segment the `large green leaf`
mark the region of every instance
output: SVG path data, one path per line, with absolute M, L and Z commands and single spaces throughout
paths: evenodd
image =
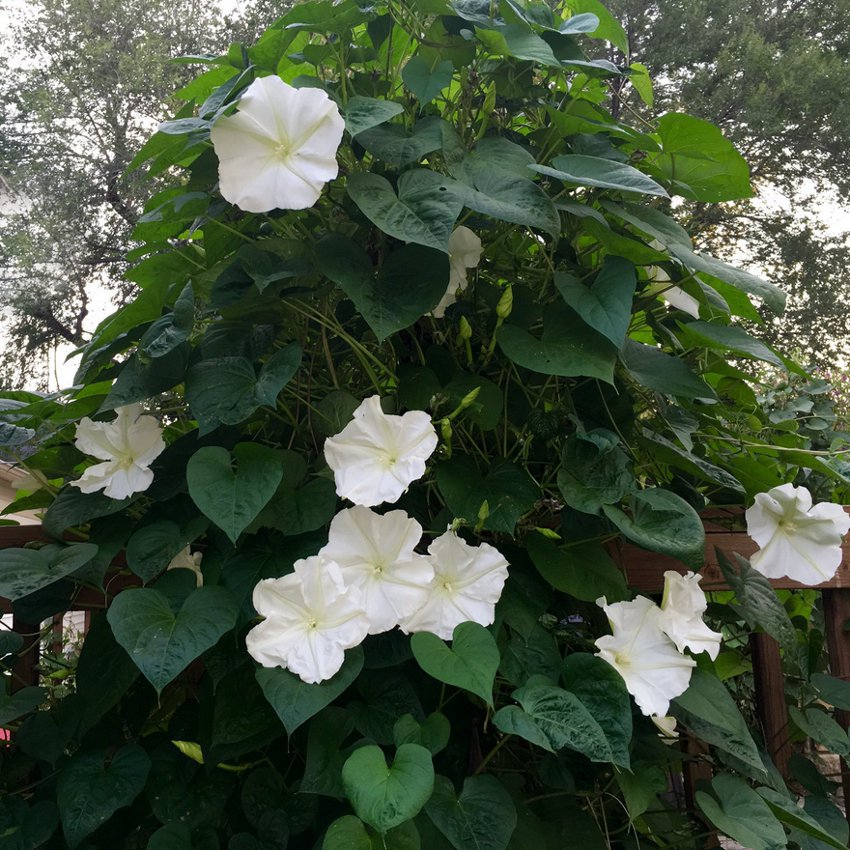
M 415 243 L 448 254 L 448 239 L 464 203 L 453 187 L 453 182 L 427 169 L 414 169 L 404 173 L 398 180 L 398 196 L 387 179 L 376 174 L 360 172 L 350 175 L 347 184 L 348 193 L 366 217 L 386 234 L 403 241 Z
M 76 487 L 69 485 L 61 490 L 45 513 L 42 524 L 43 530 L 50 536 L 61 539 L 65 530 L 69 528 L 81 526 L 96 518 L 120 512 L 139 498 L 139 493 L 120 501 L 107 497 L 100 492 L 88 494 L 82 492 Z
M 143 526 L 134 532 L 127 542 L 126 551 L 127 564 L 132 571 L 147 583 L 165 569 L 173 558 L 181 551 L 202 531 L 207 522 L 201 518 L 202 524 L 199 528 L 197 523 L 192 523 L 192 531 L 183 532 L 177 523 L 167 520 L 161 520 Z
M 363 666 L 363 648 L 356 647 L 346 652 L 345 660 L 340 670 L 332 678 L 316 684 L 306 684 L 297 676 L 282 668 L 265 668 L 261 667 L 256 670 L 256 678 L 260 685 L 266 698 L 279 717 L 289 735 L 305 722 L 318 713 L 344 692 L 357 677 Z
M 500 659 L 500 654 L 494 638 L 486 628 L 474 622 L 464 622 L 455 627 L 450 647 L 438 637 L 428 632 L 415 633 L 411 637 L 411 649 L 418 663 L 427 674 L 441 682 L 465 689 L 478 696 L 491 706 L 493 705 L 493 686 Z
M 168 598 L 157 590 L 150 588 L 127 589 L 117 596 L 108 610 L 107 617 L 116 639 L 131 657 L 143 674 L 159 692 L 203 652 L 215 645 L 221 636 L 235 626 L 238 612 L 238 607 L 232 595 L 222 587 L 206 586 L 192 591 L 175 613 Z
M 792 705 L 788 707 L 790 716 L 795 725 L 808 737 L 827 748 L 831 752 L 844 756 L 850 755 L 850 740 L 847 733 L 838 722 L 823 711 L 817 708 L 809 708 L 803 711 Z
M 670 355 L 652 346 L 627 339 L 620 353 L 620 359 L 630 376 L 638 383 L 652 390 L 668 395 L 691 399 L 715 399 L 715 393 L 697 374 L 693 372 L 681 358 Z
M 44 845 L 54 832 L 59 822 L 59 815 L 55 802 L 43 800 L 29 807 L 26 801 L 17 796 L 6 794 L 0 804 L 0 850 L 34 850 Z
M 375 833 L 370 830 L 357 818 L 347 814 L 333 822 L 328 828 L 324 837 L 321 850 L 420 850 L 421 845 L 417 828 L 413 821 L 407 821 L 401 825 L 384 833 Z
M 569 184 L 588 186 L 659 196 L 668 197 L 667 191 L 658 183 L 637 169 L 624 163 L 601 157 L 578 154 L 557 156 L 552 162 L 552 167 L 537 165 L 531 166 L 533 170 Z
M 764 765 L 744 719 L 724 684 L 711 674 L 695 667 L 692 674 L 688 689 L 671 703 L 671 713 L 700 739 L 733 756 L 763 774 L 765 770 Z
M 80 751 L 64 766 L 57 782 L 57 797 L 64 833 L 69 846 L 73 848 L 105 822 L 119 809 L 130 805 L 143 790 L 151 765 L 149 757 L 139 745 L 129 744 L 119 749 L 110 759 L 106 750 Z
M 842 850 L 846 850 L 848 833 L 846 820 L 840 816 L 837 809 L 832 807 L 838 816 L 836 820 L 840 837 L 831 833 L 808 811 L 811 800 L 821 800 L 829 806 L 833 805 L 826 798 L 805 797 L 805 808 L 800 808 L 793 797 L 783 795 L 771 788 L 759 787 L 757 791 L 777 819 L 799 833 L 816 840 L 808 844 L 802 843 L 792 832 L 792 840 L 796 840 L 807 850 L 822 850 L 822 845 Z
M 360 96 L 356 96 L 349 99 L 345 111 L 346 128 L 352 136 L 376 126 L 385 122 L 402 112 L 404 108 L 401 104 L 389 100 Z
M 32 686 L 23 688 L 11 694 L 5 693 L 5 682 L 0 693 L 0 725 L 5 725 L 35 710 L 44 702 L 47 692 L 45 688 Z
M 427 117 L 417 122 L 413 130 L 409 131 L 400 124 L 382 124 L 359 132 L 357 139 L 369 152 L 398 170 L 420 162 L 426 155 L 440 149 L 443 144 L 443 134 L 445 123 L 439 118 Z M 365 172 L 359 172 L 349 178 L 349 193 L 358 205 L 368 215 L 351 189 L 355 177 L 359 178 L 376 176 Z M 356 190 L 362 191 L 362 187 Z
M 316 249 L 317 265 L 323 274 L 343 289 L 380 341 L 409 326 L 435 307 L 445 293 L 449 283 L 449 261 L 445 253 L 419 245 L 407 245 L 390 253 L 376 272 L 365 251 L 352 241 L 337 234 L 331 234 L 318 242 Z
M 746 161 L 716 125 L 692 116 L 670 112 L 659 119 L 658 130 L 663 150 L 651 162 L 667 178 L 677 193 L 692 200 L 715 202 L 752 197 L 749 169 Z
M 433 793 L 435 776 L 430 751 L 416 744 L 403 744 L 397 750 L 392 764 L 388 766 L 380 746 L 366 745 L 355 750 L 348 758 L 342 768 L 342 780 L 346 795 L 359 818 L 381 833 L 385 832 L 414 817 L 422 809 Z
M 623 26 L 599 0 L 567 0 L 566 6 L 576 15 L 591 14 L 596 16 L 599 21 L 598 26 L 589 34 L 593 37 L 600 39 L 605 39 L 625 55 L 629 54 L 629 41 Z
M 540 495 L 539 488 L 526 470 L 510 461 L 503 459 L 496 460 L 483 478 L 479 473 L 473 460 L 469 456 L 457 454 L 437 467 L 436 477 L 439 490 L 447 505 L 455 517 L 461 517 L 474 524 L 481 514 L 485 500 L 487 504 L 483 528 L 512 535 L 518 521 L 533 505 Z
M 187 481 L 190 496 L 202 513 L 223 530 L 234 544 L 242 532 L 258 515 L 274 494 L 283 477 L 283 469 L 275 450 L 255 443 L 240 443 L 235 446 L 236 469 L 234 470 L 230 451 L 218 446 L 206 446 L 199 449 L 190 459 L 187 466 Z
M 589 287 L 570 275 L 562 273 L 555 273 L 555 284 L 567 304 L 592 328 L 607 338 L 618 348 L 623 345 L 631 317 L 632 303 L 636 282 L 635 266 L 623 258 L 610 256 L 605 259 L 602 268 Z
M 672 556 L 694 569 L 699 569 L 704 560 L 705 534 L 703 524 L 695 510 L 678 495 L 660 488 L 649 488 L 632 493 L 629 500 L 631 515 L 612 505 L 603 505 L 603 512 L 626 537 L 644 548 Z
M 822 700 L 835 708 L 850 711 L 850 682 L 822 673 L 816 673 L 811 676 L 811 683 L 817 690 Z
M 88 563 L 97 555 L 98 547 L 90 542 L 66 545 L 49 544 L 39 549 L 22 549 L 12 548 L 0 550 L 0 596 L 14 601 L 34 592 L 72 574 Z
M 619 502 L 635 485 L 630 459 L 621 448 L 617 435 L 604 429 L 597 429 L 582 435 L 571 435 L 564 443 L 557 480 L 560 491 L 569 506 L 584 513 L 598 514 L 603 506 Z
M 444 776 L 436 776 L 434 792 L 426 807 L 426 813 L 433 823 L 457 850 L 506 850 L 517 824 L 516 808 L 509 792 L 495 777 L 486 775 L 466 776 L 460 795 L 456 795 L 452 782 Z
M 448 60 L 431 62 L 421 54 L 417 54 L 410 59 L 402 70 L 402 79 L 405 85 L 415 96 L 422 107 L 428 104 L 445 88 L 451 83 L 454 71 L 452 62 Z
M 680 324 L 685 342 L 700 345 L 710 349 L 745 357 L 752 357 L 780 367 L 784 365 L 782 359 L 765 344 L 737 326 L 696 321 Z
M 543 321 L 542 337 L 538 338 L 519 326 L 507 323 L 498 331 L 497 340 L 504 354 L 517 365 L 538 373 L 568 377 L 595 377 L 612 384 L 616 349 L 601 335 L 591 329 L 565 303 L 548 305 Z
M 751 850 L 778 850 L 787 846 L 785 831 L 765 801 L 740 778 L 725 773 L 713 778 L 711 786 L 714 796 L 699 790 L 695 796 L 696 803 L 710 821 L 720 830 Z

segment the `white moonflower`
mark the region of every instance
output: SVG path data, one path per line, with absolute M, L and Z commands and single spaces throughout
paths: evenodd
M 599 656 L 614 667 L 624 680 L 627 689 L 644 715 L 667 716 L 670 700 L 683 694 L 688 687 L 695 661 L 679 652 L 663 631 L 660 623 L 661 609 L 646 597 L 640 596 L 631 601 L 608 604 L 604 597 L 596 601 L 604 609 L 614 634 L 596 639 Z
M 363 401 L 355 411 L 352 419 L 341 432 L 325 441 L 324 452 L 327 463 L 333 469 L 337 494 L 359 505 L 370 507 L 386 502 L 396 502 L 411 483 L 424 474 L 427 460 L 436 448 L 438 439 L 429 415 L 421 411 L 410 411 L 401 416 L 384 414 L 381 408 L 380 397 L 376 395 Z
M 281 578 L 261 580 L 253 591 L 253 606 L 265 619 L 246 635 L 246 646 L 250 655 L 264 667 L 286 667 L 307 683 L 316 683 L 330 678 L 339 671 L 344 661 L 344 651 L 360 644 L 368 634 L 369 622 L 361 605 L 359 591 L 346 587 L 339 565 L 320 556 L 314 556 L 294 562 L 294 572 Z
M 342 140 L 344 121 L 337 107 L 324 91 L 312 87 L 296 89 L 276 76 L 267 76 L 255 80 L 245 91 L 238 104 L 238 113 L 217 119 L 211 131 L 211 139 L 219 161 L 220 191 L 226 200 L 249 212 L 266 212 L 276 209 L 304 209 L 315 205 L 325 184 L 338 175 L 336 153 Z
M 422 535 L 422 526 L 403 511 L 397 509 L 381 516 L 362 505 L 339 511 L 331 522 L 328 543 L 318 554 L 337 563 L 348 586 L 358 590 L 370 624 L 369 634 L 377 634 L 392 629 L 404 618 L 410 616 L 426 603 L 434 571 L 429 559 L 413 552 Z
M 751 566 L 769 578 L 788 577 L 803 584 L 816 585 L 833 578 L 842 559 L 841 539 L 850 527 L 850 518 L 839 504 L 822 502 L 812 507 L 812 496 L 806 488 L 785 484 L 756 495 L 754 504 L 746 511 L 747 533 L 761 548 L 750 559 Z
M 657 266 L 652 266 L 647 269 L 649 279 L 654 282 L 645 290 L 650 294 L 658 294 L 672 306 L 698 319 L 700 315 L 700 305 L 698 300 L 686 292 L 680 287 L 673 285 L 669 276 L 663 269 Z
M 495 620 L 495 605 L 501 595 L 508 573 L 508 562 L 496 548 L 485 543 L 474 546 L 467 543 L 450 530 L 431 542 L 428 551 L 435 576 L 430 583 L 427 601 L 418 611 L 399 623 L 405 633 L 425 631 L 430 632 L 445 640 L 452 640 L 454 627 L 463 622 L 472 621 L 485 626 L 490 625 Z
M 467 280 L 467 269 L 477 267 L 480 261 L 482 250 L 482 244 L 480 238 L 470 229 L 461 225 L 452 232 L 448 245 L 449 250 L 450 272 L 448 288 L 441 300 L 432 312 L 435 318 L 443 318 L 447 307 L 456 302 L 458 291 L 465 287 Z
M 141 415 L 141 405 L 136 404 L 116 408 L 117 418 L 110 422 L 95 422 L 85 416 L 76 427 L 75 446 L 81 451 L 105 462 L 88 467 L 79 479 L 71 483 L 85 493 L 92 493 L 102 489 L 106 496 L 118 500 L 124 499 L 135 493 L 145 491 L 153 483 L 154 475 L 149 466 L 165 448 L 161 425 L 153 416 Z
M 189 545 L 179 552 L 169 563 L 166 570 L 183 569 L 191 570 L 195 574 L 197 587 L 203 586 L 203 574 L 200 567 L 203 553 L 199 552 L 192 553 Z
M 677 723 L 676 717 L 668 716 L 653 716 L 650 718 L 659 731 L 659 735 L 666 744 L 670 745 L 675 744 L 679 737 L 676 727 Z
M 703 620 L 702 615 L 707 609 L 707 599 L 699 584 L 702 577 L 690 571 L 684 576 L 675 571 L 669 570 L 664 573 L 665 584 L 661 610 L 660 626 L 681 652 L 687 648 L 696 653 L 706 651 L 712 660 L 716 659 L 720 649 L 722 634 L 710 629 Z

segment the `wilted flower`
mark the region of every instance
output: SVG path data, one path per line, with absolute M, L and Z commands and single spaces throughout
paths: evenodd
M 200 588 L 203 584 L 203 574 L 200 567 L 201 561 L 203 556 L 202 552 L 191 553 L 191 548 L 187 545 L 184 549 L 179 552 L 169 563 L 166 570 L 183 569 L 188 569 L 195 573 L 196 579 L 196 586 Z
M 613 632 L 596 640 L 598 655 L 614 667 L 624 680 L 627 689 L 644 715 L 664 717 L 668 712 L 670 700 L 683 694 L 689 685 L 692 669 L 696 663 L 693 659 L 680 653 L 661 629 L 661 609 L 646 597 L 640 596 L 631 601 L 608 604 L 604 597 L 596 601 L 606 613 Z
M 450 267 L 450 276 L 447 291 L 432 312 L 435 318 L 444 318 L 446 308 L 457 301 L 457 294 L 459 290 L 465 287 L 467 279 L 467 269 L 477 267 L 480 261 L 482 250 L 482 244 L 480 238 L 470 229 L 461 225 L 455 229 L 451 235 L 448 243 Z
M 669 276 L 660 266 L 650 266 L 647 270 L 649 280 L 654 281 L 646 290 L 648 294 L 659 294 L 672 306 L 698 319 L 700 315 L 700 306 L 698 300 L 686 292 L 680 287 L 673 285 Z
M 438 440 L 436 432 L 427 413 L 420 411 L 410 411 L 401 416 L 384 414 L 381 408 L 380 397 L 376 395 L 363 401 L 355 411 L 352 420 L 341 432 L 325 441 L 324 450 L 326 461 L 334 473 L 337 494 L 359 505 L 370 507 L 386 502 L 395 502 L 412 482 L 424 474 L 426 461 L 436 448 Z
M 474 546 L 467 543 L 450 530 L 432 542 L 428 549 L 429 557 L 434 570 L 434 577 L 430 583 L 427 601 L 420 609 L 399 624 L 405 633 L 427 631 L 447 640 L 451 640 L 455 626 L 463 622 L 472 621 L 484 626 L 492 624 L 495 617 L 495 605 L 501 595 L 508 573 L 508 562 L 496 548 L 485 543 Z
M 326 182 L 338 176 L 336 153 L 342 138 L 345 123 L 337 107 L 324 91 L 312 87 L 295 89 L 274 75 L 257 79 L 246 89 L 239 102 L 237 114 L 219 118 L 211 129 L 211 139 L 219 160 L 220 191 L 226 200 L 249 212 L 267 212 L 274 209 L 304 209 L 315 205 Z
M 331 522 L 328 543 L 318 554 L 337 563 L 348 586 L 358 590 L 370 624 L 369 633 L 376 634 L 394 628 L 402 618 L 410 616 L 427 602 L 430 583 L 434 576 L 434 570 L 428 558 L 413 552 L 422 535 L 422 526 L 403 511 L 397 509 L 381 516 L 365 507 L 356 506 L 339 512 Z
M 830 580 L 835 574 L 842 558 L 841 544 L 843 535 L 850 529 L 850 518 L 840 505 L 824 502 L 812 506 L 812 496 L 806 488 L 785 484 L 755 496 L 755 503 L 746 511 L 747 533 L 761 548 L 751 558 L 751 566 L 769 578 L 788 577 L 803 584 L 814 585 Z
M 722 637 L 721 633 L 711 630 L 703 620 L 702 615 L 707 609 L 707 599 L 699 584 L 701 577 L 690 571 L 684 576 L 675 571 L 669 570 L 664 573 L 665 585 L 661 608 L 660 627 L 676 645 L 680 653 L 689 648 L 693 653 L 707 652 L 712 660 L 716 659 L 719 652 Z
M 659 731 L 659 736 L 668 744 L 673 744 L 679 739 L 679 734 L 676 729 L 677 723 L 676 718 L 671 716 L 653 716 L 650 718 Z
M 110 422 L 95 422 L 86 416 L 77 424 L 75 444 L 78 449 L 106 462 L 88 467 L 79 479 L 71 483 L 85 493 L 92 493 L 102 489 L 106 496 L 119 500 L 147 489 L 153 481 L 154 475 L 149 466 L 165 448 L 161 425 L 153 416 L 141 415 L 141 405 L 136 404 L 116 408 L 117 418 Z
M 344 650 L 359 645 L 368 634 L 369 622 L 361 605 L 359 591 L 346 587 L 339 565 L 320 556 L 313 556 L 295 562 L 293 573 L 281 578 L 261 580 L 253 591 L 253 606 L 265 619 L 246 635 L 246 646 L 250 655 L 263 666 L 287 668 L 308 683 L 316 683 L 330 678 L 339 671 L 344 661 Z

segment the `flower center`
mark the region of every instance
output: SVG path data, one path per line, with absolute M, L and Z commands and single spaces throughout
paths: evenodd
M 449 593 L 453 593 L 453 586 L 451 582 L 447 580 L 443 580 L 442 587 Z
M 274 147 L 274 154 L 275 158 L 284 163 L 289 158 L 291 151 L 289 144 L 284 142 L 281 142 Z
M 781 527 L 786 534 L 794 534 L 798 531 L 798 527 L 797 523 L 793 520 L 785 519 L 783 518 L 778 520 L 778 526 Z
M 307 625 L 308 629 L 314 630 L 318 627 L 318 623 L 316 618 L 311 618 L 307 621 Z
M 381 562 L 373 563 L 373 575 L 381 575 L 384 570 L 384 566 Z
M 631 662 L 630 657 L 624 653 L 615 653 L 615 663 L 621 667 L 629 667 Z

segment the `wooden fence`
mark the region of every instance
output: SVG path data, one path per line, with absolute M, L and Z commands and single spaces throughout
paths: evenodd
M 780 650 L 776 641 L 767 634 L 757 633 L 750 637 L 757 712 L 767 749 L 779 771 L 787 778 L 791 747 L 791 727 L 784 695 L 784 685 Z M 817 588 L 823 593 L 823 609 L 831 675 L 850 682 L 850 582 L 850 543 L 844 543 L 842 562 L 834 578 Z M 706 518 L 706 548 L 702 587 L 709 592 L 728 589 L 716 556 L 717 549 L 731 560 L 735 552 L 749 558 L 758 548 L 744 532 L 729 530 L 740 518 L 740 512 L 714 512 Z M 619 544 L 611 553 L 626 576 L 629 585 L 650 594 L 659 594 L 663 589 L 665 570 L 686 571 L 679 561 L 627 544 Z M 26 623 L 13 614 L 13 630 L 25 636 L 25 648 L 13 669 L 13 690 L 39 682 L 40 624 Z M 115 574 L 107 577 L 106 592 L 82 588 L 73 599 L 70 610 L 89 612 L 107 607 L 114 595 L 125 587 L 140 584 L 133 576 Z M 684 780 L 689 805 L 693 806 L 693 791 L 700 780 L 711 778 L 711 767 L 707 760 L 698 757 L 704 753 L 699 742 L 689 739 L 686 744 L 694 758 L 686 761 Z M 0 527 L 0 548 L 20 547 L 30 542 L 47 539 L 39 526 Z M 845 800 L 850 801 L 850 771 L 842 759 L 841 768 Z M 770 582 L 777 589 L 800 588 L 801 584 L 785 579 Z M 836 711 L 836 719 L 846 730 L 850 722 L 850 712 Z M 8 600 L 0 599 L 0 611 L 7 613 L 13 610 Z

